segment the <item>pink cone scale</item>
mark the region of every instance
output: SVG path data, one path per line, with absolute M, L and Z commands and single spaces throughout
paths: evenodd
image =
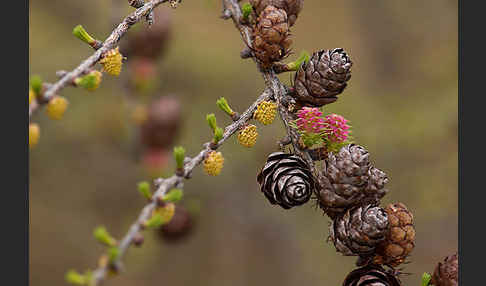
M 317 108 L 304 107 L 297 112 L 298 119 L 296 121 L 298 129 L 305 132 L 318 134 L 325 130 L 326 124 L 324 120 L 321 116 L 322 116 L 322 112 Z
M 326 136 L 328 141 L 336 143 L 340 143 L 345 142 L 348 138 L 350 131 L 349 132 L 350 126 L 348 123 L 350 121 L 346 119 L 343 116 L 335 114 L 330 114 L 325 117 L 325 122 Z

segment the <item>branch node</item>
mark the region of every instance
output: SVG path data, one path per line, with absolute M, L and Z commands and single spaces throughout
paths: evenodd
M 236 122 L 237 121 L 240 119 L 240 114 L 238 112 L 234 112 L 231 116 L 231 119 Z
M 140 232 L 136 234 L 133 239 L 132 242 L 136 247 L 140 247 L 143 243 L 144 241 L 144 237 Z
M 185 172 L 184 173 L 184 169 L 182 168 L 178 168 L 177 170 L 176 168 L 175 175 L 179 177 L 183 177 Z
M 278 145 L 280 150 L 284 150 L 285 146 L 289 145 L 293 142 L 292 141 L 289 135 L 286 135 L 286 136 L 278 141 L 277 142 Z
M 145 0 L 128 0 L 128 4 L 132 7 L 137 8 L 137 9 L 141 7 L 145 4 L 144 1 Z
M 213 141 L 211 141 L 209 145 L 209 148 L 212 150 L 216 150 L 218 147 L 218 143 L 216 143 Z
M 103 45 L 103 42 L 99 41 L 101 40 L 96 40 L 91 44 L 90 44 L 93 49 L 96 50 L 100 49 Z
M 126 21 L 129 26 L 130 24 L 130 26 L 135 24 L 136 22 L 137 24 L 137 17 L 133 15 L 134 16 L 130 16 L 126 18 Z
M 146 16 L 146 18 L 145 18 L 147 22 L 149 27 L 154 23 L 154 16 L 153 9 L 154 8 L 150 9 Z
M 167 204 L 166 203 L 164 199 L 164 195 L 158 195 L 156 198 L 156 200 L 157 206 L 162 207 L 163 207 Z
M 285 64 L 277 62 L 273 64 L 272 68 L 275 73 L 278 74 L 286 72 L 292 71 L 287 64 Z
M 253 57 L 253 53 L 251 49 L 249 47 L 245 47 L 240 53 L 240 57 L 243 59 L 251 58 Z
M 222 19 L 226 20 L 231 18 L 232 16 L 232 12 L 228 9 L 224 9 L 226 10 L 223 10 L 221 17 Z
M 309 155 L 311 156 L 312 160 L 317 161 L 321 161 L 325 159 L 327 155 L 327 149 L 324 147 L 321 147 L 317 148 L 308 150 Z
M 164 182 L 164 179 L 162 178 L 158 178 L 154 180 L 154 184 L 157 188 L 161 186 L 160 185 Z
M 170 0 L 170 4 L 171 8 L 176 9 L 181 2 L 183 1 L 181 0 Z
M 68 72 L 64 70 L 60 70 L 56 72 L 56 76 L 59 78 L 63 78 Z

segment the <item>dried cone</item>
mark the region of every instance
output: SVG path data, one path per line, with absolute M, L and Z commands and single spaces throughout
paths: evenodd
M 169 223 L 161 227 L 159 234 L 164 240 L 172 242 L 180 241 L 182 239 L 186 237 L 190 234 L 193 229 L 193 219 L 191 215 L 183 206 L 177 205 L 175 209 L 175 213 L 174 216 Z
M 401 282 L 395 274 L 390 271 L 388 271 L 381 267 L 377 265 L 367 265 L 367 266 L 356 269 L 349 273 L 345 279 L 342 285 L 345 286 L 400 286 Z
M 289 29 L 287 17 L 285 10 L 276 8 L 273 6 L 267 6 L 260 14 L 257 20 L 257 23 L 254 32 L 254 37 L 253 46 L 255 54 L 265 68 L 270 67 L 273 62 L 279 61 L 285 57 L 289 53 L 289 49 L 292 42 L 289 36 Z
M 250 3 L 258 16 L 267 6 L 273 6 L 280 9 L 284 9 L 286 12 L 288 17 L 289 25 L 293 26 L 299 14 L 303 7 L 304 0 L 249 0 Z
M 457 251 L 454 255 L 448 256 L 445 258 L 443 262 L 439 262 L 436 267 L 432 277 L 431 284 L 435 286 L 458 286 L 458 272 L 459 268 L 458 261 L 458 256 Z
M 286 209 L 306 203 L 310 198 L 314 188 L 314 182 L 313 177 L 306 163 L 299 157 L 294 155 L 281 152 L 275 152 L 270 154 L 265 165 L 257 176 L 257 180 L 260 185 L 260 188 L 271 204 L 277 204 Z
M 159 98 L 152 102 L 148 108 L 146 117 L 141 126 L 141 140 L 144 145 L 149 148 L 166 148 L 172 145 L 180 128 L 182 114 L 181 113 L 181 104 L 177 98 L 169 96 L 165 96 Z
M 337 95 L 341 93 L 347 85 L 347 81 L 351 78 L 351 70 L 352 62 L 344 50 L 340 48 L 330 50 L 321 50 L 314 53 L 308 62 L 301 65 L 295 76 L 295 98 L 301 105 L 308 106 L 319 107 L 333 102 L 337 100 Z
M 384 240 L 388 227 L 388 219 L 386 211 L 378 206 L 368 205 L 353 208 L 334 219 L 330 227 L 330 237 L 338 251 L 347 256 L 368 256 L 372 254 L 379 243 Z
M 387 192 L 384 187 L 388 180 L 386 174 L 372 166 L 369 160 L 369 152 L 363 147 L 352 143 L 341 148 L 337 154 L 329 153 L 327 159 L 325 159 L 327 167 L 319 176 L 320 187 L 317 191 L 317 195 L 320 207 L 332 218 L 345 211 L 350 207 L 377 203 Z
M 410 254 L 414 247 L 415 235 L 415 231 L 413 223 L 413 215 L 403 203 L 397 203 L 388 205 L 385 209 L 388 215 L 388 221 L 389 223 L 386 238 L 377 248 L 376 255 L 373 260 L 374 263 L 379 264 L 386 264 L 394 267 L 404 262 L 407 256 Z
M 123 42 L 121 49 L 125 55 L 126 55 L 130 58 L 135 57 L 141 57 L 145 58 L 156 59 L 164 54 L 171 37 L 171 15 L 168 9 L 162 8 L 153 9 L 155 21 L 149 28 L 143 27 L 136 31 L 133 31 L 133 34 L 126 38 L 127 40 Z

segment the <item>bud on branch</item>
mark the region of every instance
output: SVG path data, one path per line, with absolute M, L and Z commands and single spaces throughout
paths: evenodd
M 151 200 L 152 196 L 152 194 L 150 190 L 150 185 L 148 182 L 144 181 L 139 183 L 138 183 L 137 187 L 139 192 L 146 198 L 149 200 Z
M 183 171 L 184 164 L 185 152 L 186 152 L 184 148 L 180 146 L 176 146 L 175 148 L 174 146 L 174 153 L 173 151 L 174 158 L 176 162 L 176 167 L 178 171 L 182 170 Z
M 98 50 L 102 45 L 101 41 L 95 39 L 90 35 L 87 32 L 83 27 L 82 25 L 77 25 L 73 30 L 73 35 L 82 41 L 88 44 L 93 48 L 96 50 Z
M 101 226 L 95 229 L 93 234 L 96 239 L 97 240 L 101 243 L 107 246 L 112 247 L 116 246 L 117 245 L 117 241 L 109 234 L 105 227 Z

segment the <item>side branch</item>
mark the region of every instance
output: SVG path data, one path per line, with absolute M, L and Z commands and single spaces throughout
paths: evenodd
M 230 15 L 236 27 L 239 31 L 246 45 L 251 49 L 252 47 L 251 33 L 251 29 L 247 26 L 242 24 L 240 20 L 242 17 L 242 12 L 237 0 L 223 0 L 223 18 L 229 19 L 228 15 Z
M 161 4 L 169 0 L 152 0 L 130 14 L 114 29 L 110 35 L 102 44 L 100 48 L 96 50 L 94 54 L 93 54 L 85 60 L 73 70 L 62 76 L 60 80 L 53 84 L 48 85 L 48 86 L 43 94 L 41 101 L 29 110 L 29 119 L 34 111 L 39 108 L 40 104 L 46 104 L 52 98 L 62 89 L 72 83 L 74 79 L 84 74 L 102 58 L 103 54 L 114 48 L 120 40 L 130 28 L 130 27 L 144 19 L 148 13 Z
M 186 162 L 184 165 L 184 171 L 181 176 L 175 175 L 165 179 L 161 178 L 154 180 L 157 187 L 157 191 L 153 194 L 152 199 L 142 210 L 136 221 L 133 223 L 119 244 L 119 254 L 116 259 L 110 264 L 102 265 L 93 272 L 93 285 L 99 285 L 105 280 L 110 268 L 114 266 L 119 268 L 121 265 L 121 261 L 129 247 L 131 246 L 136 236 L 143 228 L 143 223 L 151 217 L 152 213 L 157 207 L 157 198 L 164 195 L 171 189 L 177 187 L 182 189 L 183 179 L 189 179 L 195 167 L 201 164 L 205 158 L 206 154 L 219 147 L 229 138 L 252 119 L 254 113 L 259 103 L 270 99 L 273 95 L 272 90 L 266 89 L 250 106 L 247 110 L 242 113 L 239 119 L 226 127 L 224 132 L 223 137 L 213 149 L 210 148 L 210 142 L 203 144 L 204 148 L 194 158 L 186 158 Z

